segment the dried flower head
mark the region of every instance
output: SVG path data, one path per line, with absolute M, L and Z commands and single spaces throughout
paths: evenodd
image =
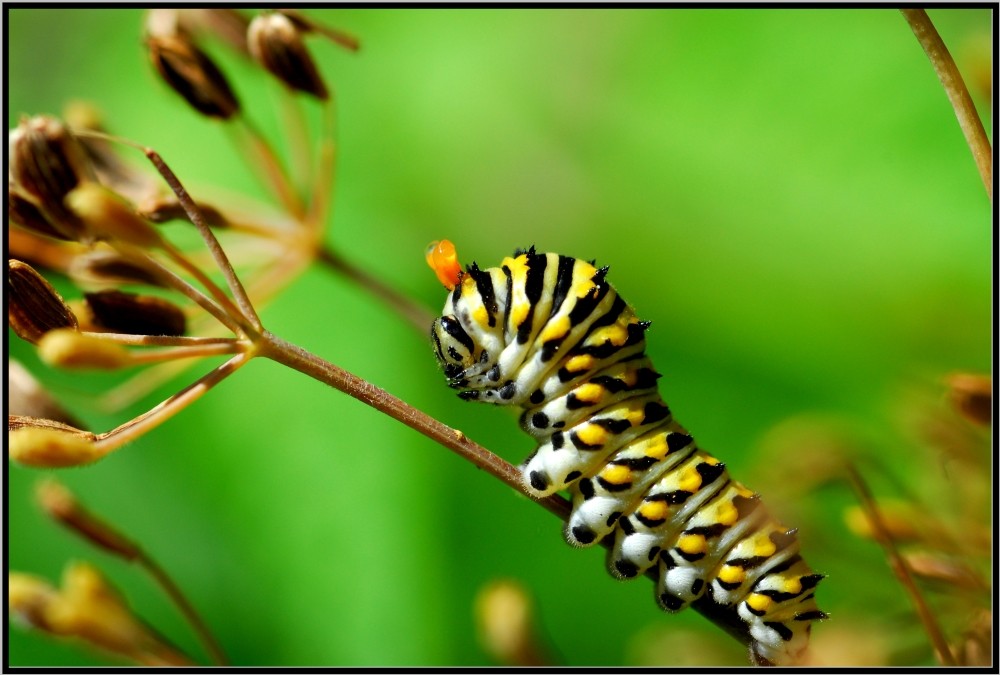
M 8 576 L 8 606 L 11 614 L 26 625 L 58 637 L 76 638 L 92 646 L 138 663 L 148 665 L 192 665 L 192 663 L 136 617 L 117 592 L 94 567 L 86 563 L 79 562 L 69 564 L 64 571 L 61 589 L 56 589 L 40 578 L 12 571 Z
M 41 468 L 57 468 L 87 464 L 101 458 L 106 453 L 95 445 L 96 438 L 94 434 L 56 421 L 25 416 L 8 415 L 8 457 L 21 464 Z
M 92 293 L 86 293 L 85 298 L 96 323 L 104 329 L 114 332 L 138 335 L 165 335 L 180 336 L 186 332 L 186 318 L 184 312 L 171 302 L 155 296 L 134 294 L 110 289 Z
M 290 18 L 280 13 L 265 13 L 254 18 L 247 30 L 247 42 L 251 54 L 256 61 L 291 89 L 304 92 L 323 100 L 328 99 L 329 93 L 302 39 L 300 30 Z
M 19 337 L 31 343 L 37 343 L 48 332 L 58 329 L 75 330 L 78 326 L 77 318 L 59 294 L 48 281 L 30 266 L 20 261 L 11 259 L 8 263 L 7 294 L 8 298 L 8 323 Z
M 75 240 L 83 237 L 82 227 L 63 206 L 63 198 L 82 181 L 93 178 L 93 173 L 86 157 L 86 153 L 76 138 L 61 121 L 49 116 L 38 116 L 24 119 L 9 136 L 9 149 L 10 155 L 9 178 L 15 185 L 33 198 L 36 205 L 46 213 L 50 224 L 66 238 Z
M 170 35 L 148 35 L 146 41 L 152 63 L 162 78 L 195 109 L 206 116 L 228 119 L 238 113 L 240 108 L 239 102 L 221 71 L 207 55 L 182 33 Z

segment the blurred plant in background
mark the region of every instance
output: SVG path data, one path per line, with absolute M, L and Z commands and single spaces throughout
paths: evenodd
M 152 92 L 134 43 L 139 14 L 117 10 L 8 13 L 12 43 L 10 123 L 66 149 L 74 144 L 51 117 L 20 122 L 20 112 L 58 109 L 66 98 L 85 94 L 109 111 L 115 132 L 153 142 L 198 197 L 197 209 L 222 241 L 256 305 L 300 277 L 268 314 L 268 322 L 437 415 L 496 448 L 523 443 L 480 412 L 442 406 L 432 358 L 405 326 L 426 324 L 421 309 L 400 294 L 438 300 L 419 255 L 425 242 L 443 235 L 472 241 L 485 262 L 526 243 L 611 262 L 618 287 L 656 324 L 650 346 L 670 382 L 666 394 L 706 445 L 719 450 L 800 532 L 811 561 L 830 576 L 823 602 L 835 619 L 813 633 L 816 664 L 872 665 L 932 663 L 932 652 L 905 593 L 874 545 L 880 521 L 961 664 L 989 659 L 990 461 L 981 411 L 992 385 L 968 374 L 944 383 L 944 373 L 989 367 L 989 215 L 939 86 L 896 12 L 358 11 L 269 13 L 253 21 L 233 11 L 155 10 L 146 19 L 146 45 L 158 74 L 233 139 L 237 157 L 214 144 L 175 100 Z M 627 663 L 638 665 L 724 662 L 729 639 L 696 616 L 659 617 L 645 593 L 603 579 L 596 559 L 563 550 L 549 519 L 488 480 L 340 397 L 276 373 L 251 371 L 240 388 L 207 398 L 127 452 L 66 479 L 145 543 L 176 574 L 236 663 L 422 664 L 480 662 L 474 626 L 489 634 L 490 597 L 516 601 L 526 621 L 494 628 L 485 652 L 506 662 Z M 177 338 L 166 363 L 131 380 L 103 373 L 81 379 L 47 370 L 14 338 L 9 350 L 45 383 L 41 387 L 10 361 L 8 385 L 38 416 L 80 430 L 113 424 L 86 400 L 135 412 L 190 360 L 228 347 L 191 298 L 168 305 L 160 267 L 29 232 L 57 222 L 83 223 L 60 238 L 127 239 L 197 277 L 211 264 L 189 225 L 156 225 L 180 243 L 175 251 L 133 215 L 158 223 L 195 216 L 153 175 L 111 151 L 95 108 L 75 105 L 64 113 L 100 182 L 128 200 L 86 189 L 65 214 L 45 214 L 38 194 L 9 185 L 10 249 L 91 289 L 80 302 L 65 279 L 43 280 L 31 267 L 9 264 L 8 299 L 24 297 L 10 323 L 20 337 L 64 343 L 41 352 L 134 365 L 136 354 L 104 349 L 110 336 L 154 331 L 115 323 L 138 314 Z M 68 566 L 62 591 L 31 575 L 9 578 L 11 614 L 46 633 L 72 635 L 139 663 L 179 663 L 193 653 L 192 632 L 112 555 L 101 563 L 158 632 L 144 632 L 94 567 Z M 34 474 L 10 467 L 10 566 L 51 575 L 74 549 L 23 508 Z M 347 134 L 337 139 L 332 91 L 300 40 L 317 32 L 352 50 L 355 40 L 324 25 L 348 25 L 366 37 L 366 55 L 333 77 Z M 935 12 L 957 40 L 972 80 L 989 95 L 988 12 Z M 272 119 L 271 92 L 233 89 L 222 72 L 251 79 L 254 62 L 320 103 L 306 108 L 284 95 Z M 80 664 L 79 653 L 13 630 L 11 664 Z M 220 322 L 253 331 L 252 312 L 223 301 L 226 269 L 205 276 Z M 875 488 L 874 513 L 857 505 L 844 470 L 851 465 Z M 30 46 L 53 32 L 67 38 L 34 77 Z M 103 597 L 96 627 L 51 618 Z M 476 605 L 472 594 L 492 578 L 514 575 L 530 586 L 494 585 Z M 338 185 L 338 226 L 326 236 L 334 177 Z M 343 274 L 333 279 L 308 273 L 312 260 Z M 218 42 L 250 46 L 242 57 L 218 51 Z M 901 396 L 899 383 L 918 380 L 920 394 Z M 331 241 L 363 262 L 352 266 L 328 245 Z M 205 339 L 193 349 L 179 334 L 191 331 Z M 903 409 L 900 435 L 886 405 Z M 940 403 L 946 391 L 964 418 Z M 400 636 L 387 654 L 384 635 Z M 732 643 L 731 664 L 745 659 Z

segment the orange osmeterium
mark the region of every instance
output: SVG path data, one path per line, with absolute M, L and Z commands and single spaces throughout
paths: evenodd
M 454 244 L 448 240 L 433 241 L 428 247 L 426 253 L 426 259 L 428 264 L 434 271 L 439 281 L 450 291 L 457 286 L 462 275 L 461 265 L 458 261 Z

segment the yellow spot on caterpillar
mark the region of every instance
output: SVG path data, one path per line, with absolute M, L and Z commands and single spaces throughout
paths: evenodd
M 720 581 L 727 584 L 742 583 L 746 577 L 744 569 L 738 566 L 724 565 L 718 572 L 717 577 Z
M 608 431 L 602 427 L 593 424 L 589 424 L 576 432 L 577 438 L 586 445 L 602 445 L 607 441 Z
M 563 316 L 559 318 L 548 322 L 539 337 L 543 342 L 547 342 L 551 340 L 557 340 L 565 337 L 571 327 L 569 316 Z
M 763 612 L 768 609 L 772 602 L 771 597 L 757 593 L 753 593 L 748 595 L 745 601 L 751 609 L 757 612 Z
M 570 294 L 581 299 L 590 294 L 597 287 L 591 280 L 597 270 L 588 263 L 577 261 L 574 271 L 574 276 Z
M 583 354 L 569 358 L 566 362 L 564 368 L 571 373 L 575 373 L 587 370 L 593 367 L 595 362 L 594 357 L 588 354 Z
M 510 325 L 515 329 L 521 325 L 527 317 L 530 307 L 529 303 L 522 301 L 518 302 L 515 302 L 511 309 L 510 316 Z
M 690 555 L 707 552 L 707 542 L 704 536 L 699 534 L 689 534 L 687 535 L 682 535 L 678 540 L 676 547 L 681 551 Z
M 669 505 L 664 501 L 644 502 L 639 509 L 639 513 L 644 519 L 655 521 L 664 519 L 668 516 L 669 510 Z
M 600 474 L 603 479 L 608 482 L 615 485 L 622 485 L 630 482 L 632 477 L 632 472 L 627 466 L 617 465 L 608 465 Z
M 590 404 L 595 404 L 600 401 L 604 393 L 604 389 L 601 385 L 593 383 L 587 383 L 577 388 L 573 393 L 576 399 L 583 403 Z
M 477 323 L 482 326 L 488 326 L 489 316 L 485 306 L 480 305 L 473 311 L 472 316 L 473 320 Z
M 501 268 L 505 266 L 509 268 L 514 278 L 515 287 L 520 280 L 523 287 L 523 278 L 527 273 L 527 254 L 522 254 L 515 258 L 505 257 L 501 264 Z
M 646 456 L 661 460 L 665 457 L 668 451 L 668 447 L 663 436 L 660 436 L 645 449 L 644 453 Z
M 636 408 L 625 411 L 624 419 L 628 420 L 632 427 L 639 426 L 643 421 L 645 417 L 645 411 L 641 408 Z
M 801 579 L 798 577 L 784 579 L 783 592 L 797 594 L 802 592 L 802 588 Z
M 720 524 L 730 526 L 734 524 L 738 519 L 739 514 L 735 506 L 731 502 L 727 502 L 719 506 L 716 515 L 716 521 Z
M 769 557 L 775 553 L 777 548 L 775 544 L 771 541 L 769 537 L 765 536 L 761 533 L 755 538 L 754 557 L 765 556 Z
M 693 493 L 697 491 L 701 487 L 702 481 L 702 476 L 698 472 L 694 466 L 689 466 L 684 472 L 678 483 L 679 489 L 685 491 Z

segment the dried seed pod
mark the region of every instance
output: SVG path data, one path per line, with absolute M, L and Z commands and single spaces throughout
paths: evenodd
M 98 369 L 107 370 L 120 368 L 131 364 L 130 352 L 118 344 L 106 340 L 98 336 L 84 335 L 73 330 L 60 329 L 47 332 L 38 343 L 38 354 L 43 361 L 52 366 L 75 369 Z
M 239 112 L 239 102 L 221 71 L 190 39 L 181 33 L 171 35 L 149 35 L 146 40 L 152 62 L 163 79 L 195 109 L 206 116 L 228 119 Z
M 96 546 L 128 560 L 134 560 L 141 556 L 141 549 L 132 542 L 85 509 L 65 486 L 52 478 L 38 483 L 35 493 L 37 501 L 47 515 L 84 538 Z
M 991 425 L 992 407 L 992 380 L 990 376 L 968 373 L 957 373 L 947 378 L 947 383 L 950 388 L 948 394 L 951 402 L 955 409 L 971 422 L 980 425 L 987 426 Z
M 8 415 L 8 455 L 10 459 L 24 465 L 42 468 L 57 468 L 82 465 L 95 461 L 104 456 L 105 452 L 95 445 L 96 437 L 93 433 L 51 420 L 26 416 Z
M 43 211 L 33 202 L 31 198 L 13 183 L 8 182 L 8 217 L 10 222 L 17 226 L 34 233 L 48 237 L 65 240 L 71 239 L 53 225 Z
M 133 613 L 116 590 L 109 584 L 97 570 L 87 563 L 77 562 L 68 565 L 63 573 L 62 588 L 57 590 L 45 581 L 29 575 L 13 572 L 8 575 L 9 588 L 8 601 L 9 611 L 27 625 L 55 636 L 76 638 L 92 646 L 141 664 L 155 666 L 192 666 L 191 662 L 168 644 Z
M 163 245 L 163 240 L 158 231 L 136 213 L 119 195 L 95 182 L 85 182 L 70 192 L 65 199 L 67 205 L 96 237 L 104 239 L 117 239 L 143 248 L 157 248 Z
M 154 296 L 133 294 L 111 289 L 93 293 L 86 293 L 85 298 L 96 322 L 108 331 L 138 335 L 161 335 L 178 336 L 186 333 L 186 317 L 182 310 L 165 299 Z
M 10 159 L 9 176 L 19 188 L 33 197 L 37 205 L 47 213 L 49 222 L 66 238 L 76 240 L 84 238 L 86 234 L 82 226 L 63 205 L 63 198 L 82 181 L 93 177 L 84 149 L 62 122 L 50 116 L 37 116 L 23 120 L 9 136 Z
M 154 223 L 164 223 L 173 220 L 189 220 L 188 214 L 174 195 L 159 197 L 148 200 L 139 206 L 139 214 L 144 218 Z M 217 209 L 210 205 L 200 202 L 196 204 L 208 226 L 218 228 L 225 228 L 230 226 L 229 220 Z
M 82 424 L 70 413 L 63 408 L 42 386 L 20 362 L 14 359 L 9 359 L 7 375 L 8 387 L 8 409 L 10 414 L 48 419 L 81 428 Z
M 78 326 L 77 318 L 49 282 L 30 266 L 20 261 L 11 259 L 8 263 L 7 289 L 8 293 L 8 323 L 20 338 L 35 344 L 48 332 L 58 329 L 69 329 L 72 333 Z
M 325 101 L 329 96 L 328 91 L 301 37 L 300 31 L 289 17 L 278 13 L 267 13 L 255 17 L 248 28 L 247 41 L 250 52 L 254 59 L 291 89 L 307 93 Z
M 114 286 L 125 284 L 135 284 L 155 286 L 163 286 L 154 271 L 122 256 L 116 252 L 108 250 L 94 250 L 75 257 L 70 266 L 68 273 L 71 278 L 81 283 Z

